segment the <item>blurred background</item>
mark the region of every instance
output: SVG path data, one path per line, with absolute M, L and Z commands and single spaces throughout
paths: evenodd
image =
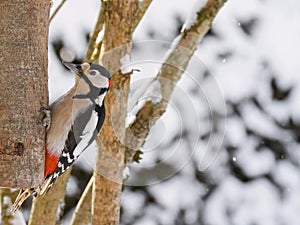
M 246 1 L 228 0 L 217 16 L 210 31 L 199 46 L 189 66 L 177 86 L 166 113 L 153 127 L 144 147 L 141 163 L 130 165 L 126 170 L 127 182 L 122 197 L 121 225 L 298 225 L 300 220 L 300 153 L 299 149 L 300 135 L 300 92 L 299 88 L 300 82 L 300 48 L 297 44 L 300 37 L 300 3 L 295 0 L 250 0 Z M 154 0 L 134 34 L 132 59 L 123 65 L 141 70 L 133 74 L 128 113 L 128 118 L 132 117 L 139 102 L 145 97 L 144 90 L 157 73 L 166 53 L 192 11 L 195 0 L 186 1 L 182 0 L 164 1 Z M 74 83 L 73 76 L 60 64 L 61 60 L 79 62 L 84 58 L 89 36 L 95 24 L 101 2 L 97 0 L 82 1 L 78 0 L 69 0 L 51 22 L 49 44 L 49 85 L 51 102 L 69 89 Z M 65 212 L 61 214 L 64 224 L 68 224 L 74 208 L 92 173 L 94 162 L 95 148 L 89 148 L 74 167 L 68 188 L 65 206 Z M 154 90 L 146 95 L 159 98 Z M 55 0 L 52 12 L 60 2 Z

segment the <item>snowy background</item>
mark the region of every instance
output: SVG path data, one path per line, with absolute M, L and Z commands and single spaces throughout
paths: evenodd
M 295 0 L 282 1 L 278 0 L 228 0 L 214 22 L 211 30 L 200 45 L 181 81 L 179 82 L 166 114 L 155 124 L 144 147 L 143 161 L 139 164 L 132 164 L 129 169 L 130 177 L 122 197 L 121 225 L 298 225 L 300 220 L 300 153 L 299 149 L 300 135 L 300 108 L 297 104 L 300 100 L 300 62 L 300 48 L 297 44 L 300 37 L 300 2 Z M 128 111 L 130 116 L 139 95 L 157 72 L 171 43 L 178 34 L 193 7 L 195 0 L 186 1 L 182 0 L 162 1 L 154 0 L 151 6 L 134 34 L 134 42 L 131 66 L 142 71 L 133 75 L 131 98 Z M 100 0 L 79 1 L 81 0 L 68 1 L 50 25 L 49 53 L 49 75 L 50 101 L 54 100 L 71 87 L 74 81 L 72 76 L 60 63 L 61 59 L 78 62 L 83 59 L 87 46 L 88 36 L 94 26 L 100 5 Z M 74 167 L 68 186 L 64 224 L 68 224 L 72 211 L 92 173 L 95 150 L 91 148 Z M 60 3 L 55 0 L 52 10 Z

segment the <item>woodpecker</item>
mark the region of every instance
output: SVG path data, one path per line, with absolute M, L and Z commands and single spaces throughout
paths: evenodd
M 79 78 L 73 87 L 64 95 L 59 98 L 49 106 L 49 110 L 43 110 L 46 116 L 44 120 L 46 125 L 48 125 L 46 136 L 44 182 L 36 188 L 26 189 L 21 189 L 18 196 L 11 209 L 11 213 L 15 213 L 25 200 L 32 194 L 44 195 L 50 189 L 57 179 L 60 176 L 68 169 L 85 149 L 94 141 L 102 126 L 104 121 L 105 115 L 104 98 L 110 86 L 110 73 L 103 67 L 97 64 L 90 63 L 76 64 L 66 62 L 62 63 Z

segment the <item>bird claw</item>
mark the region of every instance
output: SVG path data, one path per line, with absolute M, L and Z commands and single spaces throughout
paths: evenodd
M 44 107 L 43 106 L 40 110 L 40 112 L 44 114 L 44 116 L 41 122 L 41 125 L 45 127 L 46 127 L 47 131 L 48 131 L 51 125 L 51 111 L 48 109 Z

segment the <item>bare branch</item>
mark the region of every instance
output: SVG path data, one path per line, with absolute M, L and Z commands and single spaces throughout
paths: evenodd
M 86 54 L 85 61 L 92 62 L 96 61 L 99 58 L 100 50 L 102 43 L 102 39 L 101 41 L 99 40 L 97 41 L 98 36 L 99 38 L 99 34 L 103 28 L 105 16 L 104 15 L 104 4 L 106 4 L 102 2 L 98 17 L 95 27 L 91 36 L 90 37 L 88 47 Z
M 136 119 L 134 123 L 126 129 L 126 137 L 136 137 L 134 138 L 130 138 L 126 140 L 126 145 L 130 147 L 131 149 L 126 149 L 126 155 L 125 162 L 127 163 L 131 162 L 135 153 L 132 149 L 139 150 L 142 147 L 152 125 L 156 122 L 159 117 L 161 117 L 166 110 L 168 101 L 173 93 L 175 85 L 179 81 L 198 45 L 210 28 L 212 22 L 218 12 L 226 1 L 227 0 L 208 0 L 205 6 L 197 12 L 197 19 L 191 26 L 183 29 L 180 35 L 178 42 L 173 45 L 167 58 L 163 64 L 156 78 L 161 83 L 162 100 L 158 103 L 154 104 L 150 101 L 146 102 L 145 104 L 136 115 Z
M 76 207 L 71 221 L 71 225 L 75 225 L 90 224 L 91 219 L 92 199 L 92 189 L 93 185 L 94 177 L 92 177 L 86 187 Z
M 97 21 L 94 29 L 89 41 L 86 57 L 85 61 L 93 62 L 97 60 L 101 51 L 102 40 L 96 40 L 102 38 L 103 40 L 103 37 L 99 37 L 101 31 L 103 31 L 103 26 L 105 21 L 104 10 L 104 6 L 105 2 L 103 1 L 101 5 L 101 7 Z M 133 22 L 133 30 L 136 30 L 135 29 L 141 20 L 152 1 L 153 0 L 143 0 L 136 13 L 135 18 Z
M 49 24 L 51 22 L 58 12 L 62 7 L 67 0 L 62 0 L 62 2 L 60 4 L 55 10 L 49 19 Z

